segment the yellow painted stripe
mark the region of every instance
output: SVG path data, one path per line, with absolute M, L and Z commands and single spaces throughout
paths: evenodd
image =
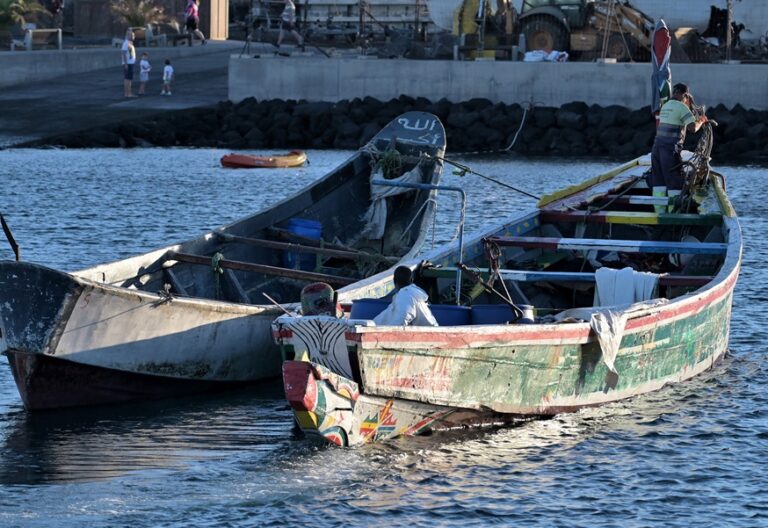
M 736 217 L 737 214 L 729 199 L 726 194 L 725 190 L 721 184 L 721 180 L 717 177 L 712 177 L 713 185 L 716 194 L 721 208 L 722 213 L 726 216 L 731 217 Z
M 641 164 L 641 158 L 637 158 L 610 171 L 587 180 L 578 184 L 576 184 L 548 195 L 543 196 L 536 206 L 540 208 L 552 202 L 574 194 L 580 191 L 595 185 L 604 181 L 610 180 L 619 174 L 631 168 Z

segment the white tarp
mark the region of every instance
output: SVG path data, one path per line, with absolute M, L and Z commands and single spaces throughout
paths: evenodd
M 456 11 L 462 6 L 464 0 L 427 0 L 427 5 L 430 17 L 432 21 L 438 28 L 450 31 L 452 31 Z
M 632 312 L 667 303 L 668 299 L 654 299 L 659 276 L 652 273 L 638 272 L 628 267 L 618 270 L 604 267 L 596 270 L 596 284 L 594 306 L 587 308 L 577 308 L 564 311 L 555 316 L 557 321 L 571 318 L 589 321 L 591 327 L 597 336 L 605 364 L 611 372 L 618 374 L 614 364 L 620 345 L 627 319 Z
M 417 190 L 410 188 L 384 186 L 371 183 L 371 198 L 373 202 L 361 219 L 366 225 L 360 237 L 375 240 L 380 239 L 384 236 L 387 218 L 387 209 L 386 198 L 401 194 L 408 192 L 414 192 Z M 419 164 L 411 170 L 398 178 L 386 180 L 391 182 L 408 183 L 421 183 L 421 170 Z M 384 180 L 381 170 L 377 168 L 371 174 L 370 180 Z
M 594 306 L 604 306 L 627 305 L 648 300 L 654 298 L 658 280 L 658 274 L 636 271 L 629 267 L 619 270 L 603 267 L 597 270 L 595 274 L 596 286 L 595 291 Z

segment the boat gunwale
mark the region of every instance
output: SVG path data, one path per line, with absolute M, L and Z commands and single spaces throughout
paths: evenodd
M 381 345 L 415 347 L 430 343 L 429 336 L 441 335 L 455 335 L 466 341 L 466 334 L 475 334 L 487 338 L 493 335 L 521 344 L 536 334 L 547 334 L 549 338 L 561 344 L 583 344 L 596 339 L 588 321 L 556 324 L 502 325 L 471 325 L 430 327 L 424 326 L 410 326 L 404 327 L 351 325 L 347 335 L 347 341 L 358 343 L 365 348 L 375 348 Z M 712 178 L 712 184 L 720 205 L 724 229 L 728 234 L 727 248 L 723 262 L 718 271 L 709 282 L 686 294 L 675 298 L 664 304 L 636 310 L 628 314 L 625 332 L 630 334 L 644 331 L 660 322 L 670 322 L 699 313 L 709 305 L 721 301 L 732 293 L 738 278 L 743 250 L 743 243 L 738 219 L 719 178 Z M 537 217 L 542 208 L 537 208 L 531 211 L 526 211 L 480 234 L 475 233 L 464 247 L 469 247 L 491 233 L 497 233 L 507 227 Z M 579 187 L 578 191 L 567 196 L 573 196 L 619 176 L 639 164 L 641 157 L 607 173 L 613 175 L 608 179 L 597 177 L 587 180 L 593 182 L 592 186 Z M 418 261 L 445 256 L 458 249 L 458 242 L 445 248 L 434 250 Z M 388 336 L 408 336 L 408 341 L 402 342 L 393 339 L 388 342 Z M 535 339 L 536 344 L 542 344 L 542 339 Z M 507 330 L 499 333 L 499 327 Z M 416 336 L 424 336 L 420 341 Z

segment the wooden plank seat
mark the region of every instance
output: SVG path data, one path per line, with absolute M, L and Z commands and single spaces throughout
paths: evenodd
M 516 270 L 504 269 L 499 271 L 503 279 L 521 282 L 570 282 L 595 283 L 595 273 L 585 272 L 547 271 L 525 270 Z M 671 275 L 662 273 L 659 277 L 659 286 L 703 286 L 712 280 L 712 276 Z M 420 271 L 422 276 L 432 278 L 455 278 L 458 267 L 444 267 L 442 268 L 426 268 Z M 476 270 L 485 278 L 490 276 L 489 268 L 480 268 Z
M 646 205 L 650 206 L 659 205 L 667 205 L 674 202 L 674 197 L 656 196 L 628 195 L 621 196 L 614 194 L 609 194 L 604 197 L 604 201 L 619 205 Z
M 564 222 L 607 223 L 614 224 L 695 226 L 718 226 L 722 224 L 722 216 L 717 214 L 654 213 L 646 212 L 602 211 L 541 211 L 540 218 L 541 223 Z
M 697 242 L 654 241 L 619 240 L 601 239 L 566 238 L 532 237 L 488 237 L 486 241 L 504 247 L 512 247 L 533 248 L 556 251 L 561 250 L 580 250 L 587 251 L 594 250 L 615 251 L 629 253 L 649 253 L 668 254 L 672 253 L 687 254 L 699 254 L 722 255 L 726 253 L 728 245 L 724 243 Z
M 393 264 L 400 260 L 396 257 L 389 257 L 356 250 L 351 248 L 343 250 L 328 247 L 309 246 L 302 244 L 238 236 L 220 233 L 216 236 L 221 240 L 227 242 L 240 243 L 254 246 L 288 251 L 300 253 L 312 253 L 334 258 L 347 259 L 355 261 L 361 260 L 378 262 L 381 261 Z
M 324 282 L 337 285 L 346 285 L 354 283 L 357 279 L 307 271 L 285 268 L 274 266 L 223 259 L 219 262 L 220 268 L 279 276 L 301 280 Z M 166 260 L 172 260 L 192 264 L 211 266 L 212 260 L 210 256 L 195 255 L 169 251 L 166 256 Z

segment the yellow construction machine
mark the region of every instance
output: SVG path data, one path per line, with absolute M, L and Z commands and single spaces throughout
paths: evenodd
M 460 49 L 467 55 L 475 57 L 493 57 L 501 53 L 527 50 L 566 51 L 583 59 L 610 58 L 620 61 L 635 60 L 646 61 L 650 55 L 651 38 L 654 28 L 654 21 L 626 1 L 608 0 L 523 0 L 520 9 L 516 10 L 511 0 L 465 0 L 455 13 L 453 34 L 460 37 Z

